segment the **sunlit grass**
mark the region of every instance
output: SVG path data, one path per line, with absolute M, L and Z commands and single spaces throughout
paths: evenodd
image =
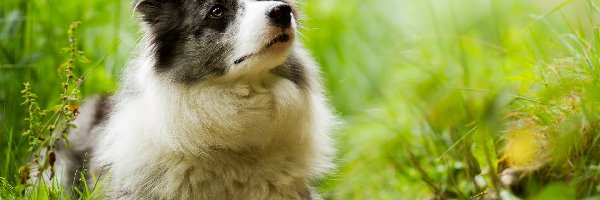
M 339 151 L 336 160 L 339 167 L 320 183 L 323 195 L 328 199 L 421 199 L 429 197 L 470 199 L 476 197 L 512 197 L 568 199 L 590 197 L 599 198 L 600 192 L 600 79 L 600 10 L 597 0 L 554 1 L 538 0 L 525 1 L 515 0 L 435 0 L 413 1 L 381 0 L 370 2 L 355 0 L 304 0 L 302 6 L 305 10 L 302 39 L 322 66 L 331 102 L 346 123 L 336 135 Z M 66 28 L 73 21 L 81 21 L 81 47 L 93 62 L 84 72 L 88 78 L 82 90 L 84 95 L 114 90 L 118 76 L 138 38 L 137 26 L 127 1 L 109 0 L 70 1 L 62 0 L 10 0 L 0 4 L 0 50 L 7 50 L 0 58 L 0 175 L 13 185 L 18 182 L 17 167 L 27 160 L 25 140 L 19 134 L 23 129 L 23 112 L 18 95 L 23 81 L 31 81 L 44 106 L 58 102 L 56 68 L 64 58 L 59 51 L 66 42 Z M 531 171 L 517 192 L 501 183 L 501 171 L 511 167 L 530 167 Z
M 596 64 L 563 63 L 573 58 L 594 59 L 591 52 L 569 50 L 581 46 L 593 51 L 598 48 L 596 39 L 598 10 L 593 1 L 552 2 L 548 1 L 479 1 L 455 0 L 451 1 L 381 1 L 375 4 L 316 2 L 313 8 L 321 14 L 309 17 L 309 25 L 316 29 L 307 36 L 308 44 L 324 65 L 334 102 L 346 117 L 347 126 L 338 134 L 341 148 L 338 172 L 324 187 L 332 199 L 409 199 L 430 196 L 461 198 L 481 197 L 505 188 L 499 181 L 499 175 L 504 168 L 539 162 L 551 156 L 559 157 L 587 143 L 588 139 L 574 139 L 581 131 L 567 128 L 566 123 L 581 129 L 584 125 L 560 120 L 581 118 L 553 112 L 556 102 L 549 102 L 541 95 L 548 94 L 551 99 L 587 99 L 569 91 L 582 89 L 581 81 L 560 77 L 551 83 L 548 75 L 556 74 L 556 65 L 571 68 L 596 68 Z M 571 159 L 583 162 L 575 167 L 560 168 L 565 171 L 594 164 L 594 152 L 580 152 L 586 159 L 569 153 Z M 597 187 L 597 180 L 577 186 L 578 179 L 559 178 L 543 182 L 558 181 L 569 183 L 571 187 Z M 577 191 L 578 197 L 599 194 L 599 190 Z M 573 75 L 586 76 L 595 71 L 580 72 Z M 534 196 L 541 191 L 532 190 L 527 195 Z M 486 183 L 474 183 L 482 177 Z M 317 31 L 330 31 L 323 35 Z M 566 38 L 576 39 L 565 43 Z M 330 10 L 331 4 L 339 6 Z M 545 121 L 535 121 L 543 116 Z M 566 173 L 559 170 L 550 173 Z

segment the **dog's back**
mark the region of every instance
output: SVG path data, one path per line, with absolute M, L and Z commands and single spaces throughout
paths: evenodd
M 109 96 L 94 96 L 86 99 L 84 103 L 79 109 L 80 113 L 72 123 L 77 128 L 72 128 L 69 132 L 68 139 L 70 144 L 68 149 L 64 141 L 60 141 L 57 145 L 56 153 L 58 160 L 56 172 L 62 175 L 60 181 L 69 189 L 75 189 L 70 187 L 82 187 L 83 183 L 80 181 L 87 181 L 93 185 L 88 186 L 94 186 L 91 174 L 94 170 L 101 170 L 100 166 L 96 166 L 94 162 L 90 159 L 93 154 L 103 132 L 103 127 L 106 123 L 110 111 L 111 105 Z M 81 175 L 85 175 L 84 180 Z

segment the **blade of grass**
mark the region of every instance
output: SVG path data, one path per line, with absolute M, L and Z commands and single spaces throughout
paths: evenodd
M 441 159 L 451 151 L 459 144 L 465 139 L 476 131 L 479 127 L 479 125 L 477 125 L 474 127 L 465 134 L 458 140 L 452 145 L 443 153 L 436 159 L 437 162 L 441 161 Z

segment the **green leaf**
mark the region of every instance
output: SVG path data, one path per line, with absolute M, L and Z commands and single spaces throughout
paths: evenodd
M 565 184 L 560 184 L 556 183 L 558 184 L 552 184 L 546 187 L 532 199 L 535 200 L 546 200 L 550 199 L 555 200 L 572 200 L 576 199 L 576 196 L 575 189 Z
M 65 47 L 61 49 L 60 52 L 60 53 L 64 54 L 69 52 L 72 50 L 68 47 Z
M 79 58 L 79 60 L 81 63 L 88 64 L 92 62 L 90 59 L 83 55 L 80 55 Z

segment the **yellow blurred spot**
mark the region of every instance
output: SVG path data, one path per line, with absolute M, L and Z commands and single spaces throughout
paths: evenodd
M 526 129 L 519 130 L 515 130 L 511 131 L 508 135 L 508 140 L 507 145 L 505 148 L 505 153 L 504 157 L 507 159 L 509 166 L 525 166 L 530 164 L 536 160 L 539 156 L 541 146 L 538 139 L 538 135 L 532 130 Z

